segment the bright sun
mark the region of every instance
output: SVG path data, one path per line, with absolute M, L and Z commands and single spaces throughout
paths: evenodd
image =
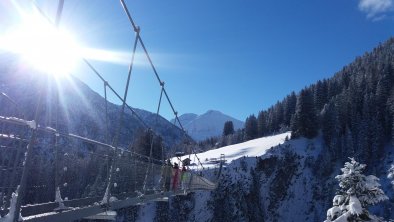
M 72 36 L 64 30 L 58 29 L 41 17 L 37 16 L 30 16 L 29 18 L 25 18 L 20 24 L 11 31 L 1 37 L 0 38 L 0 48 L 16 53 L 21 55 L 24 60 L 38 70 L 54 75 L 67 75 L 74 69 L 80 57 L 80 48 Z

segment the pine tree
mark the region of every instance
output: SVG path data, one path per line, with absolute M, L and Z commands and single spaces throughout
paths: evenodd
M 337 95 L 340 91 L 338 82 L 334 80 L 330 80 L 332 81 L 329 81 L 328 86 L 328 99 L 332 98 Z
M 318 131 L 318 123 L 316 114 L 313 101 L 313 97 L 309 89 L 303 89 L 300 93 L 297 99 L 296 111 L 292 123 L 292 137 L 295 138 L 302 136 L 309 138 L 312 138 L 316 136 Z
M 383 127 L 384 133 L 383 131 L 383 136 L 388 136 L 390 132 L 389 124 L 387 124 L 386 120 L 387 120 L 390 114 L 388 113 L 390 112 L 388 106 L 386 110 L 386 108 L 388 99 L 390 95 L 390 89 L 391 89 L 393 84 L 394 84 L 391 76 L 392 70 L 391 65 L 389 64 L 384 67 L 383 71 L 383 75 L 379 81 L 377 85 L 376 92 L 376 107 L 377 107 L 376 111 L 377 119 L 379 122 Z
M 290 94 L 290 95 L 286 97 L 284 104 L 284 123 L 286 126 L 290 126 L 291 122 L 291 119 L 295 112 L 297 100 L 297 97 L 294 91 Z
M 346 149 L 345 150 L 344 148 L 342 157 L 350 156 L 354 156 L 355 154 L 353 139 L 353 137 L 351 131 L 347 128 L 345 131 L 343 146 L 348 148 Z
M 371 128 L 370 126 L 371 132 L 370 131 L 371 141 L 371 153 L 373 158 L 370 159 L 370 161 L 377 160 L 381 158 L 383 154 L 384 150 L 385 137 L 384 136 L 384 129 L 380 121 L 377 120 L 377 118 L 373 118 L 371 121 Z
M 339 124 L 338 117 L 337 109 L 335 103 L 331 102 L 327 104 L 323 108 L 321 120 L 322 126 L 323 137 L 327 145 L 328 144 L 329 144 L 333 138 L 337 136 L 338 132 L 337 128 Z
M 390 113 L 389 117 L 387 121 L 390 123 L 391 123 L 391 139 L 394 146 L 394 87 L 391 91 L 391 94 L 389 99 L 388 100 L 387 108 L 389 109 L 389 113 Z M 389 127 L 390 129 L 390 126 Z
M 394 119 L 393 117 L 392 128 L 392 132 L 391 130 L 392 136 L 392 142 L 394 146 Z
M 270 107 L 267 112 L 267 130 L 269 133 L 273 133 L 275 130 L 275 120 L 274 111 L 274 107 Z
M 150 157 L 149 156 L 152 148 L 152 158 L 159 160 L 163 159 L 162 158 L 162 138 L 159 136 L 153 134 L 152 130 L 147 129 L 149 130 L 141 130 L 137 133 L 136 140 L 133 145 L 134 149 L 133 151 L 139 154 Z
M 282 103 L 278 102 L 274 107 L 273 113 L 274 117 L 274 124 L 273 128 L 274 132 L 278 132 L 280 130 L 280 126 L 283 124 L 284 118 L 284 109 Z
M 253 115 L 252 115 L 248 117 L 245 122 L 245 139 L 248 140 L 254 139 L 257 138 L 258 134 L 257 124 L 257 120 L 255 116 Z
M 366 166 L 365 164 L 361 164 L 354 160 L 354 158 L 350 158 L 350 162 L 346 162 L 344 168 L 341 168 L 342 174 L 335 177 L 339 182 L 339 190 L 333 200 L 333 207 L 328 210 L 326 222 L 335 221 L 379 221 L 380 219 L 368 212 L 367 208 L 380 202 L 389 199 L 380 188 L 379 179 L 373 175 L 365 176 L 363 172 Z
M 258 120 L 258 137 L 262 137 L 262 136 L 266 135 L 267 131 L 267 124 L 266 117 L 266 113 L 262 111 L 260 111 L 258 115 L 257 122 Z
M 227 136 L 233 134 L 234 134 L 234 129 L 233 122 L 231 121 L 226 121 L 224 125 L 223 132 L 223 136 Z
M 328 91 L 327 81 L 326 80 L 320 81 L 320 80 L 316 83 L 314 93 L 314 102 L 316 109 L 316 110 L 320 111 L 328 101 L 327 97 Z

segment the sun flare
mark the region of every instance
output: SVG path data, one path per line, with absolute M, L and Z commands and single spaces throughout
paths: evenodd
M 71 34 L 62 29 L 58 29 L 42 17 L 34 16 L 30 16 L 24 20 L 12 30 L 1 37 L 0 38 L 0 48 L 20 55 L 25 62 L 28 63 L 36 69 L 43 72 L 54 75 L 67 75 L 74 69 L 80 57 L 80 48 L 76 40 L 72 36 Z

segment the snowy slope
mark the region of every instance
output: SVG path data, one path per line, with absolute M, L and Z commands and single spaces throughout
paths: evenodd
M 206 167 L 216 166 L 217 164 L 212 162 L 213 158 L 219 159 L 222 153 L 225 155 L 226 163 L 228 164 L 235 160 L 236 160 L 244 156 L 249 157 L 263 156 L 269 149 L 285 142 L 286 137 L 290 138 L 292 132 L 288 132 L 280 134 L 256 139 L 241 143 L 223 147 L 216 149 L 207 151 L 207 152 L 197 154 L 202 164 Z M 193 157 L 191 163 L 198 164 L 197 159 Z M 189 156 L 183 156 L 182 159 L 183 159 Z
M 185 129 L 191 137 L 198 141 L 203 140 L 210 137 L 222 135 L 224 124 L 227 121 L 232 121 L 234 126 L 235 130 L 242 128 L 245 124 L 243 122 L 220 112 L 214 110 L 210 110 L 205 113 L 201 115 L 198 115 L 190 113 L 184 114 L 179 117 L 180 120 Z

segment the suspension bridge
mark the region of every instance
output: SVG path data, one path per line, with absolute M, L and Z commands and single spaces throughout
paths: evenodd
M 111 211 L 135 205 L 140 205 L 152 201 L 168 201 L 169 197 L 176 195 L 184 195 L 199 190 L 212 190 L 216 188 L 224 159 L 219 160 L 217 174 L 207 179 L 201 173 L 204 168 L 193 147 L 187 159 L 194 158 L 198 164 L 185 171 L 173 166 L 174 162 L 181 166 L 189 167 L 185 160 L 173 153 L 168 154 L 166 159 L 163 144 L 161 144 L 162 151 L 160 155 L 155 155 L 154 142 L 159 135 L 153 130 L 154 126 L 148 125 L 131 106 L 126 102 L 128 93 L 137 45 L 141 46 L 161 89 L 156 114 L 156 125 L 159 117 L 162 101 L 166 99 L 175 117 L 174 124 L 182 130 L 184 140 L 190 139 L 182 125 L 173 104 L 145 46 L 140 34 L 140 28 L 136 25 L 124 0 L 119 1 L 130 23 L 135 36 L 125 89 L 123 95 L 117 92 L 114 88 L 85 57 L 83 61 L 96 77 L 102 81 L 104 90 L 105 108 L 105 140 L 100 140 L 86 137 L 61 130 L 58 124 L 58 115 L 59 97 L 57 92 L 55 112 L 55 124 L 45 125 L 40 118 L 40 113 L 46 105 L 43 100 L 44 90 L 39 93 L 32 119 L 28 119 L 25 114 L 29 110 L 22 110 L 20 104 L 4 92 L 0 92 L 0 105 L 14 111 L 0 113 L 0 217 L 0 221 L 18 221 L 21 215 L 24 221 L 70 221 L 84 219 L 106 219 L 113 218 Z M 149 155 L 143 155 L 120 145 L 120 138 L 126 112 L 131 112 L 145 128 L 150 138 L 150 144 Z M 108 91 L 112 92 L 121 102 L 116 129 L 111 143 L 108 134 Z M 64 0 L 59 0 L 58 8 L 55 21 L 53 25 L 58 27 L 62 12 Z M 170 158 L 177 158 L 177 161 L 169 162 Z M 48 17 L 40 11 L 43 17 Z

